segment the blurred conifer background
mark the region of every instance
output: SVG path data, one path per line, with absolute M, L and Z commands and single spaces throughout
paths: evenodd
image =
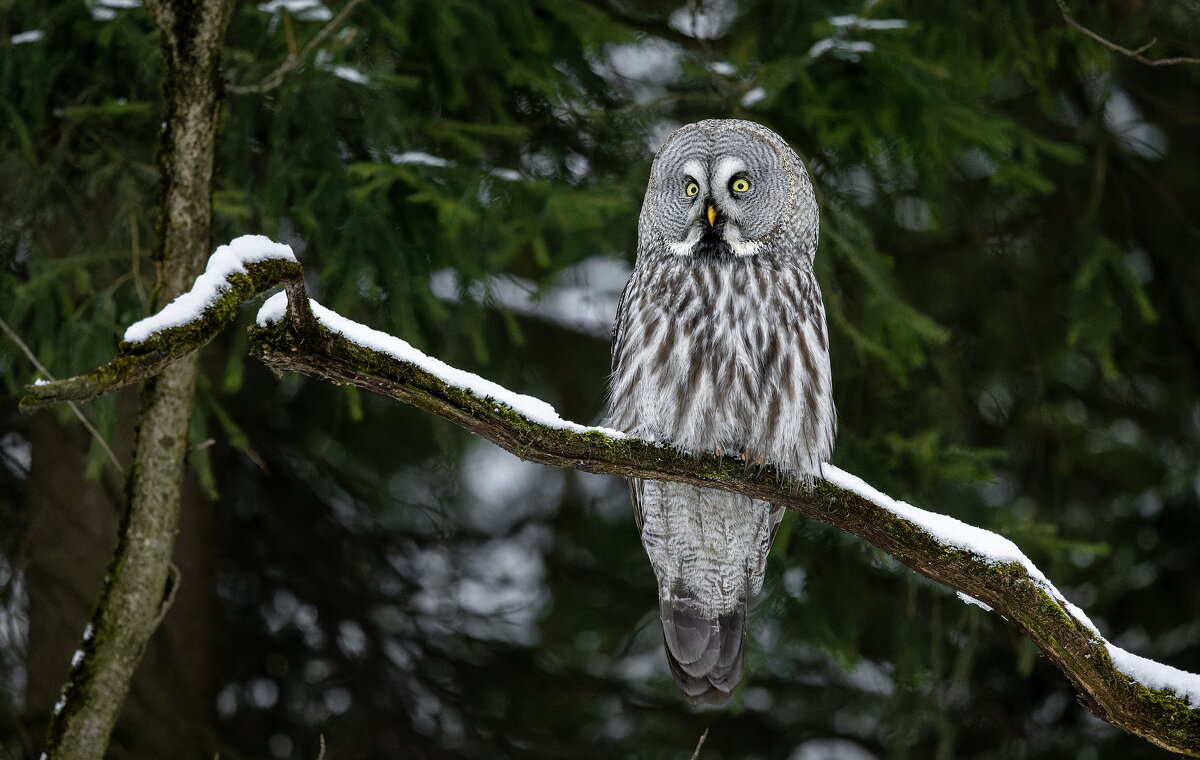
M 368 0 L 274 89 L 246 92 L 319 33 L 342 4 L 278 0 L 237 5 L 223 58 L 228 82 L 217 158 L 214 246 L 242 233 L 264 233 L 294 246 L 318 301 L 452 363 L 551 402 L 569 419 L 595 422 L 605 403 L 609 321 L 633 255 L 637 216 L 653 152 L 673 127 L 709 116 L 752 119 L 779 131 L 810 165 L 823 213 L 818 269 L 829 313 L 840 433 L 835 462 L 895 496 L 1011 537 L 1120 647 L 1200 672 L 1200 90 L 1200 65 L 1144 66 L 1069 27 L 1054 0 L 824 2 L 560 0 Z M 530 465 L 415 409 L 301 377 L 276 378 L 249 358 L 238 328 L 205 348 L 178 559 L 184 585 L 144 663 L 111 750 L 112 758 L 314 758 L 322 734 L 330 757 L 688 757 L 707 728 L 702 758 L 882 759 L 1167 757 L 1166 753 L 1087 715 L 1064 677 L 1003 621 L 831 528 L 790 517 L 780 531 L 752 627 L 746 684 L 725 711 L 691 711 L 675 693 L 662 654 L 653 583 L 620 481 Z M 150 16 L 136 0 L 0 2 L 0 274 L 2 315 L 58 377 L 77 373 L 109 359 L 124 326 L 147 313 L 153 274 L 163 64 Z M 67 409 L 25 417 L 7 402 L 0 413 L 0 755 L 24 758 L 39 742 L 105 571 L 123 486 Z M 1080 25 L 1151 58 L 1200 54 L 1200 4 L 1195 0 L 1098 0 L 1071 9 Z M 137 394 L 121 394 L 86 406 L 104 435 L 127 457 Z M 0 371 L 10 403 L 37 374 L 13 343 L 0 341 Z

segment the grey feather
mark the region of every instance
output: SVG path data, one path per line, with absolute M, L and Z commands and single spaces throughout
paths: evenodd
M 721 704 L 727 700 L 741 678 L 743 667 L 742 651 L 745 637 L 745 605 L 738 606 L 730 613 L 712 618 L 707 617 L 689 600 L 665 599 L 660 601 L 660 612 L 669 667 L 680 689 L 692 704 Z
M 669 443 L 687 451 L 726 451 L 766 460 L 801 481 L 812 481 L 830 455 L 836 429 L 823 302 L 812 267 L 819 227 L 816 199 L 807 172 L 793 150 L 773 132 L 749 121 L 711 120 L 684 126 L 669 137 L 655 157 L 639 223 L 637 263 L 622 297 L 615 325 L 609 424 L 643 438 Z M 748 497 L 684 484 L 630 479 L 630 491 L 639 532 L 657 578 L 668 661 L 679 688 L 692 702 L 724 702 L 741 678 L 746 606 L 761 589 L 766 559 L 782 511 Z M 716 210 L 715 224 L 708 223 L 708 205 Z

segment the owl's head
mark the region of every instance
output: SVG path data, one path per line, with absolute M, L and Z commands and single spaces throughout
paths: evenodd
M 671 134 L 657 153 L 652 168 L 639 225 L 639 238 L 676 256 L 751 256 L 762 254 L 813 256 L 818 233 L 818 214 L 811 182 L 798 156 L 775 132 L 758 124 L 741 120 L 706 120 L 684 126 Z

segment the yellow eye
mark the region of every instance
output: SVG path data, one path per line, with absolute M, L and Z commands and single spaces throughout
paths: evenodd
M 690 182 L 686 187 L 685 191 L 688 197 L 692 197 L 696 196 L 699 191 L 699 186 L 694 182 Z
M 733 181 L 730 186 L 733 191 L 740 193 L 748 191 L 750 187 L 750 183 L 745 178 L 738 178 Z

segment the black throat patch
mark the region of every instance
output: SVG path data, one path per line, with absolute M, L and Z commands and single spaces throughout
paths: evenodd
M 705 225 L 700 239 L 692 248 L 692 257 L 697 260 L 729 259 L 734 257 L 733 252 L 725 238 L 725 221 L 724 217 L 719 217 L 715 226 L 710 227 Z

